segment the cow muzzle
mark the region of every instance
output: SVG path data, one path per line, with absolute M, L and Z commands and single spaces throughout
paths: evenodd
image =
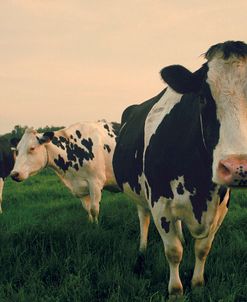
M 12 171 L 10 175 L 13 180 L 19 182 L 23 181 L 22 180 L 20 177 L 20 173 L 16 171 Z
M 233 156 L 229 156 L 225 159 L 220 161 L 218 167 L 217 171 L 218 177 L 221 183 L 230 186 L 234 186 L 247 187 L 247 155 L 236 156 L 232 155 Z

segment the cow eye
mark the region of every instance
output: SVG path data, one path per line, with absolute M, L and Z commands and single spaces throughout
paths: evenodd
M 35 150 L 35 147 L 31 147 L 30 150 L 31 152 Z

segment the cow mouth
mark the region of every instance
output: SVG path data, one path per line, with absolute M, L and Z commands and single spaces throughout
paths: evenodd
M 22 176 L 19 172 L 15 171 L 13 171 L 10 175 L 12 179 L 13 180 L 17 182 L 19 182 L 23 181 L 23 177 Z
M 247 188 L 247 178 L 246 180 L 242 179 L 241 180 L 235 179 L 233 183 L 234 184 L 229 185 L 232 187 L 239 188 Z
M 17 182 L 22 182 L 22 179 L 16 178 L 17 177 L 12 177 L 13 180 Z

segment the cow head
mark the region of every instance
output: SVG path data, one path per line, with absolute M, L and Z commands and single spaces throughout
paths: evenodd
M 33 175 L 46 166 L 48 161 L 48 157 L 46 149 L 45 144 L 49 143 L 53 137 L 54 133 L 52 132 L 47 132 L 43 134 L 39 134 L 32 128 L 28 128 L 25 132 L 21 139 L 16 148 L 16 159 L 14 167 L 11 173 L 11 177 L 16 181 L 21 181 L 27 179 L 31 175 Z
M 212 181 L 217 184 L 224 184 L 232 186 L 247 186 L 247 45 L 239 41 L 228 41 L 213 46 L 206 52 L 205 57 L 207 61 L 199 70 L 193 73 L 179 65 L 175 65 L 164 68 L 161 72 L 161 76 L 170 87 L 179 93 L 184 94 L 190 94 L 198 104 L 199 117 L 194 118 L 201 121 L 197 126 L 201 128 L 202 138 L 209 154 L 212 159 Z

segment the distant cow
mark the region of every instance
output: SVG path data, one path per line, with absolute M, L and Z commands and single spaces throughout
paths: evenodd
M 31 128 L 26 130 L 21 140 L 17 146 L 17 153 L 16 162 L 10 176 L 17 181 L 22 181 L 44 168 L 49 167 L 53 169 L 65 185 L 70 189 L 73 194 L 81 199 L 83 205 L 89 216 L 90 221 L 98 222 L 99 207 L 99 203 L 101 199 L 101 191 L 106 186 L 116 186 L 116 183 L 112 167 L 112 157 L 116 142 L 115 143 L 116 136 L 119 126 L 117 123 L 108 123 L 104 121 L 98 122 L 77 123 L 69 127 L 58 131 L 39 134 Z
M 2 213 L 2 195 L 4 183 L 5 178 L 9 175 L 14 165 L 15 155 L 15 151 L 11 148 L 15 148 L 18 141 L 16 138 L 13 138 L 9 141 L 5 136 L 1 136 L 3 137 L 0 137 L 0 213 Z
M 183 288 L 179 275 L 179 265 L 182 258 L 183 247 L 181 243 L 182 239 L 181 220 L 187 226 L 190 232 L 195 239 L 195 266 L 192 281 L 192 287 L 204 284 L 204 265 L 215 235 L 227 212 L 229 200 L 229 186 L 247 186 L 247 45 L 242 42 L 229 41 L 212 46 L 205 54 L 207 61 L 200 69 L 193 73 L 181 66 L 175 65 L 164 68 L 160 73 L 163 79 L 169 86 L 155 97 L 139 105 L 134 105 L 126 109 L 122 117 L 122 123 L 113 159 L 113 166 L 117 182 L 122 190 L 134 198 L 137 202 L 141 233 L 140 246 L 140 252 L 145 253 L 151 213 L 164 244 L 165 253 L 170 269 L 169 293 L 171 297 L 182 295 Z M 141 253 L 136 264 L 142 265 L 143 256 Z

